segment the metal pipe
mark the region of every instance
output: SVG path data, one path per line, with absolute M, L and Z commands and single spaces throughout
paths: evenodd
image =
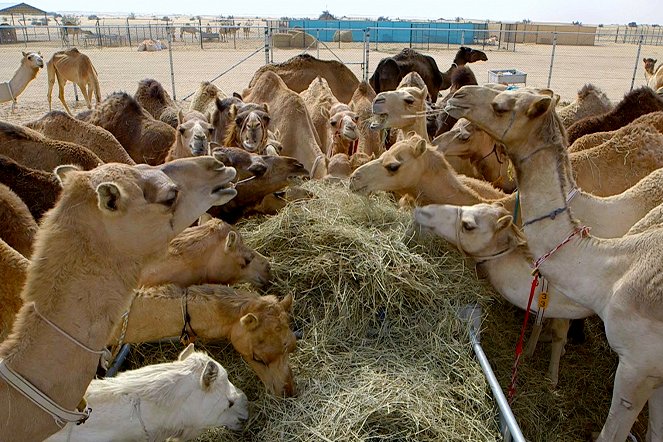
M 114 377 L 118 373 L 119 369 L 129 354 L 131 348 L 130 344 L 123 344 L 111 365 L 107 371 L 105 377 Z
M 174 42 L 174 38 L 173 36 L 173 41 L 169 41 L 168 44 L 169 55 L 170 67 L 171 78 L 172 96 L 173 100 L 176 100 L 175 81 L 174 70 L 174 66 L 172 52 L 172 46 Z
M 365 57 L 363 69 L 364 71 L 363 79 L 368 82 L 369 74 L 368 76 L 369 70 L 369 65 L 370 43 L 370 33 L 369 29 L 366 29 L 364 35 L 364 43 Z
M 643 40 L 643 36 L 641 33 L 638 45 L 637 53 L 635 63 L 632 80 L 630 88 L 630 91 L 632 91 L 634 86 L 635 78 L 637 73 L 637 69 L 639 64 L 640 57 L 642 44 Z
M 557 35 L 556 31 L 553 35 L 552 50 L 550 64 L 548 78 L 547 84 L 547 88 L 550 88 L 552 76 L 553 66 L 554 62 L 556 45 L 557 39 Z

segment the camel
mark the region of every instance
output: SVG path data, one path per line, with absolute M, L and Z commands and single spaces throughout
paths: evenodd
M 138 45 L 137 50 L 139 52 L 154 52 L 162 50 L 167 49 L 167 45 L 159 40 L 145 39 Z
M 234 106 L 241 107 L 244 103 L 239 95 L 235 94 L 231 97 L 220 99 L 217 97 L 214 101 L 214 107 L 210 115 L 209 122 L 214 126 L 215 130 L 212 138 L 212 142 L 222 146 L 227 137 L 227 129 L 234 117 L 231 117 L 230 111 L 233 104 Z
M 178 113 L 178 125 L 175 140 L 165 160 L 167 162 L 180 158 L 184 158 L 193 156 L 210 155 L 210 144 L 211 138 L 215 129 L 200 112 L 194 111 L 189 111 L 186 119 L 181 109 Z
M 623 100 L 619 103 L 610 111 L 604 114 L 584 118 L 571 125 L 567 130 L 569 144 L 573 144 L 576 140 L 582 136 L 590 133 L 610 131 L 615 130 L 630 123 L 637 118 L 648 113 L 659 111 L 663 111 L 663 97 L 658 96 L 653 90 L 647 87 L 642 87 L 632 91 L 625 95 Z
M 280 141 L 283 146 L 282 155 L 297 158 L 311 174 L 311 178 L 323 178 L 327 173 L 324 161 L 324 155 L 319 146 L 315 141 L 315 130 L 302 99 L 298 94 L 289 89 L 282 79 L 272 71 L 267 70 L 252 82 L 252 87 L 242 94 L 244 101 L 254 103 L 267 103 L 270 110 L 272 129 L 280 134 Z
M 395 90 L 379 93 L 373 101 L 372 111 L 377 116 L 375 121 L 371 124 L 371 129 L 376 130 L 388 128 L 393 129 L 401 129 L 403 133 L 407 133 L 411 131 L 428 141 L 429 139 L 426 124 L 426 97 L 428 93 L 426 86 L 422 89 L 415 86 L 402 86 Z
M 17 315 L 10 336 L 0 344 L 0 356 L 3 367 L 21 375 L 31 388 L 40 390 L 63 410 L 74 410 L 81 401 L 88 385 L 95 374 L 101 351 L 108 341 L 115 323 L 128 306 L 132 290 L 136 287 L 142 266 L 165 252 L 169 241 L 212 205 L 225 203 L 236 193 L 226 185 L 235 175 L 234 169 L 224 167 L 211 156 L 172 162 L 162 167 L 132 166 L 116 163 L 106 164 L 89 171 L 81 171 L 72 166 L 61 166 L 55 169 L 63 184 L 63 192 L 57 204 L 42 220 L 33 248 L 33 255 L 21 296 L 24 303 Z M 12 434 L 13 440 L 22 441 L 42 440 L 57 431 L 59 427 L 53 417 L 34 404 L 3 377 L 0 386 L 0 434 Z M 60 422 L 84 420 L 90 410 L 82 412 L 54 412 Z
M 247 103 L 242 103 L 239 105 L 231 104 L 229 109 L 228 116 L 229 121 L 225 129 L 226 135 L 223 145 L 231 147 L 239 147 L 251 153 L 274 155 L 279 155 L 279 150 L 275 145 L 280 147 L 280 143 L 276 143 L 274 139 L 274 135 L 270 134 L 269 127 L 271 119 L 269 112 L 269 106 L 265 103 L 261 104 Z
M 27 274 L 29 262 L 23 255 L 10 246 L 0 237 L 0 278 L 3 282 L 0 285 L 0 342 L 5 340 L 11 329 L 15 317 L 23 302 L 20 296 Z
M 200 83 L 199 87 L 192 98 L 188 109 L 200 112 L 208 117 L 208 120 L 215 107 L 215 101 L 218 99 L 222 99 L 226 98 L 226 94 L 215 85 L 207 80 Z
M 205 340 L 227 339 L 261 380 L 269 392 L 277 396 L 291 397 L 297 394 L 288 356 L 296 349 L 296 340 L 289 323 L 293 300 L 290 294 L 280 301 L 273 295 L 259 296 L 251 292 L 218 285 L 196 285 L 185 288 L 170 284 L 138 290 L 130 308 L 123 343 L 136 343 L 156 341 L 165 337 L 181 335 L 182 326 L 182 303 L 186 305 L 191 319 L 190 328 L 194 330 L 198 338 Z M 121 334 L 122 324 L 118 324 L 110 343 L 115 343 Z
M 359 82 L 354 73 L 344 64 L 336 60 L 324 60 L 318 59 L 308 54 L 299 54 L 282 63 L 265 65 L 256 71 L 249 83 L 248 88 L 253 88 L 263 73 L 270 71 L 276 73 L 283 81 L 288 88 L 297 93 L 304 91 L 316 77 L 320 76 L 326 80 L 334 95 L 340 102 L 348 104 Z M 254 102 L 254 100 L 246 100 Z
M 72 143 L 50 139 L 32 129 L 6 122 L 0 121 L 0 154 L 9 157 L 27 167 L 52 172 L 57 166 L 65 164 L 73 164 L 86 169 L 92 169 L 104 162 L 88 148 Z
M 115 92 L 102 101 L 92 112 L 87 121 L 111 132 L 135 162 L 156 165 L 163 163 L 176 137 L 176 131 L 166 123 L 156 120 L 133 98 L 125 93 Z
M 456 68 L 465 64 L 480 61 L 487 61 L 487 57 L 484 52 L 466 47 L 460 47 L 455 56 L 450 68 L 445 72 L 439 71 L 437 64 L 433 58 L 406 47 L 397 55 L 380 60 L 374 72 L 369 81 L 376 93 L 395 89 L 403 77 L 410 72 L 417 72 L 423 79 L 427 87 L 427 91 L 431 94 L 432 101 L 437 101 L 438 91 L 448 89 L 451 85 L 451 75 Z
M 179 107 L 172 99 L 168 93 L 157 80 L 147 78 L 139 81 L 137 90 L 134 95 L 134 98 L 153 118 L 164 122 L 175 128 L 177 127 L 177 118 Z
M 577 96 L 575 100 L 569 104 L 556 110 L 563 124 L 566 128 L 570 127 L 575 122 L 587 117 L 606 113 L 612 110 L 613 105 L 605 94 L 598 88 L 592 84 L 586 84 L 577 92 Z
M 101 102 L 100 91 L 97 73 L 88 56 L 79 52 L 77 48 L 73 48 L 67 50 L 55 52 L 47 63 L 48 83 L 48 93 L 49 111 L 52 110 L 51 97 L 54 84 L 57 79 L 59 87 L 59 98 L 68 114 L 72 113 L 67 105 L 64 94 L 64 87 L 67 81 L 71 81 L 79 87 L 86 101 L 88 109 L 92 108 L 91 103 L 93 91 L 98 105 Z
M 427 115 L 427 128 L 431 139 L 448 131 L 454 126 L 457 120 L 444 112 L 444 106 L 449 97 L 457 90 L 461 87 L 467 85 L 477 85 L 478 83 L 474 74 L 468 66 L 458 66 L 450 75 L 451 85 L 447 94 L 442 98 L 439 97 L 432 110 L 438 111 Z
M 167 255 L 163 258 L 148 265 L 141 274 L 140 286 L 154 286 L 171 283 L 184 287 L 195 284 L 225 284 L 250 283 L 259 288 L 266 285 L 270 278 L 270 265 L 267 259 L 244 243 L 240 234 L 229 225 L 219 219 L 211 219 L 204 224 L 186 229 L 170 242 Z
M 608 342 L 619 358 L 614 380 L 612 401 L 607 419 L 598 437 L 598 442 L 626 440 L 632 425 L 645 404 L 649 400 L 649 421 L 647 441 L 661 440 L 663 433 L 663 393 L 661 382 L 663 371 L 660 361 L 663 356 L 663 324 L 661 318 L 660 249 L 663 244 L 663 230 L 651 229 L 639 234 L 610 239 L 598 239 L 590 235 L 567 206 L 567 193 L 576 185 L 570 171 L 564 129 L 553 110 L 559 97 L 549 90 L 525 89 L 503 92 L 475 86 L 465 86 L 447 104 L 447 109 L 457 117 L 468 118 L 505 145 L 516 170 L 520 193 L 524 230 L 532 256 L 541 257 L 536 262 L 539 272 L 572 300 L 598 314 L 603 321 Z
M 180 37 L 181 41 L 185 41 L 183 37 L 185 33 L 193 34 L 192 35 L 193 40 L 197 40 L 197 35 L 199 31 L 197 27 L 191 26 L 182 26 L 180 29 Z
M 614 131 L 602 132 L 598 132 L 584 135 L 576 140 L 568 149 L 569 153 L 576 152 L 594 147 L 608 141 L 615 135 L 624 131 L 626 127 L 640 125 L 651 126 L 663 134 L 663 111 L 658 111 L 643 115 L 627 125 Z
M 118 162 L 131 165 L 136 164 L 123 147 L 111 133 L 101 127 L 79 120 L 62 111 L 51 111 L 39 119 L 25 124 L 29 128 L 34 130 L 51 139 L 73 143 L 87 148 L 95 154 L 104 162 Z
M 372 117 L 372 103 L 376 95 L 370 85 L 367 81 L 361 81 L 354 92 L 349 104 L 351 110 L 357 114 L 359 120 L 357 125 L 360 133 L 359 142 L 357 151 L 370 156 L 378 157 L 385 151 L 381 136 L 381 131 L 373 130 L 370 129 L 370 124 Z
M 18 96 L 23 92 L 31 81 L 35 79 L 39 71 L 44 65 L 43 59 L 40 52 L 22 52 L 22 58 L 19 67 L 8 82 L 0 83 L 0 103 L 12 101 L 12 111 L 14 113 Z
M 354 170 L 376 158 L 373 155 L 369 156 L 362 152 L 357 152 L 349 157 L 347 154 L 343 153 L 334 154 L 331 158 L 326 159 L 328 173 L 324 178 L 325 180 L 332 181 L 338 181 L 346 179 L 350 177 Z
M 20 253 L 27 258 L 30 258 L 32 251 L 32 245 L 37 229 L 37 225 L 26 204 L 22 201 L 18 195 L 5 185 L 0 183 L 0 238 L 5 241 L 8 245 Z
M 657 60 L 650 58 L 643 58 L 644 66 L 644 74 L 647 81 L 647 84 L 652 90 L 657 91 L 663 86 L 663 64 L 660 64 L 656 69 L 655 67 Z
M 35 221 L 39 222 L 44 213 L 53 207 L 61 191 L 61 187 L 55 175 L 51 172 L 46 172 L 39 170 L 28 168 L 5 156 L 0 155 L 0 182 L 8 187 L 20 197 L 22 201 L 26 204 Z
M 529 298 L 531 270 L 530 264 L 531 258 L 523 235 L 519 228 L 515 226 L 510 212 L 498 203 L 488 204 L 481 203 L 473 206 L 429 205 L 415 209 L 414 217 L 417 224 L 432 231 L 454 245 L 462 252 L 472 257 L 480 268 L 486 272 L 487 277 L 496 290 L 507 300 L 523 310 L 527 309 Z M 563 352 L 569 325 L 569 319 L 580 319 L 593 315 L 592 311 L 572 301 L 554 285 L 549 284 L 545 291 L 549 294 L 549 304 L 542 313 L 542 317 L 551 318 L 553 337 L 548 375 L 553 386 L 557 386 L 559 374 L 559 363 Z M 532 357 L 537 337 L 533 332 L 525 352 L 526 357 Z M 539 310 L 534 302 L 534 313 Z
M 380 157 L 358 168 L 352 175 L 350 181 L 350 189 L 360 193 L 366 193 L 378 191 L 394 191 L 407 194 L 415 198 L 417 205 L 439 204 L 470 205 L 485 203 L 499 202 L 513 214 L 516 202 L 516 194 L 506 195 L 486 182 L 456 174 L 443 155 L 432 146 L 427 146 L 424 140 L 416 135 L 406 140 L 397 143 Z M 663 189 L 660 185 L 663 179 L 663 169 L 657 169 L 628 189 L 620 194 L 607 197 L 598 197 L 582 191 L 574 193 L 569 203 L 574 212 L 592 227 L 592 231 L 597 237 L 610 238 L 623 236 L 629 229 L 652 209 L 663 202 Z

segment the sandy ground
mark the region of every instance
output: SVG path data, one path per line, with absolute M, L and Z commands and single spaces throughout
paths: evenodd
M 151 53 L 137 52 L 135 47 L 97 48 L 80 47 L 92 60 L 99 74 L 102 98 L 113 91 L 125 91 L 134 94 L 139 80 L 149 77 L 157 79 L 173 95 L 173 79 L 177 99 L 181 99 L 194 92 L 200 81 L 212 79 L 224 73 L 214 83 L 228 93 L 241 92 L 247 85 L 256 69 L 265 63 L 264 39 L 255 28 L 247 40 L 239 32 L 236 39 L 220 43 L 204 43 L 204 50 L 190 35 L 185 35 L 185 41 L 174 42 L 172 54 L 175 75 L 171 76 L 168 50 Z M 582 84 L 590 82 L 601 88 L 612 100 L 617 101 L 629 90 L 635 74 L 635 87 L 644 84 L 644 75 L 641 64 L 637 62 L 637 45 L 606 43 L 589 47 L 556 46 L 550 85 L 564 100 L 571 101 Z M 471 65 L 480 83 L 489 81 L 488 70 L 515 68 L 527 73 L 527 86 L 547 87 L 548 82 L 552 45 L 517 45 L 515 52 L 485 46 L 489 61 Z M 24 122 L 38 117 L 49 109 L 46 98 L 47 76 L 44 70 L 19 97 L 17 113 L 11 114 L 9 103 L 0 104 L 0 119 L 16 122 Z M 321 43 L 319 48 L 308 49 L 309 54 L 326 59 L 341 59 L 361 78 L 364 53 L 362 43 Z M 0 56 L 4 62 L 0 66 L 0 80 L 5 81 L 11 78 L 20 61 L 20 53 L 24 50 L 40 50 L 47 60 L 59 48 L 57 41 L 27 44 L 6 45 L 0 46 Z M 369 55 L 368 72 L 372 73 L 380 59 L 399 51 L 403 46 L 379 44 L 372 43 Z M 423 47 L 418 49 L 433 56 L 442 70 L 449 66 L 458 47 Z M 301 52 L 301 49 L 274 49 L 271 60 L 281 62 Z M 651 57 L 663 59 L 663 47 L 643 46 L 640 57 Z M 74 88 L 70 83 L 66 88 L 66 96 L 70 106 L 74 101 Z M 53 94 L 53 109 L 63 109 L 57 97 L 57 87 Z M 71 108 L 79 111 L 86 107 L 79 93 L 81 100 Z

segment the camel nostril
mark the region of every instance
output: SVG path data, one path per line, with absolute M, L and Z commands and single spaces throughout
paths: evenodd
M 229 408 L 233 407 L 235 402 L 233 400 L 229 399 Z

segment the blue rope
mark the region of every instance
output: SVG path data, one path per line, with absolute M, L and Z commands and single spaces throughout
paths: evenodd
M 520 197 L 519 190 L 516 190 L 516 200 L 513 213 L 513 223 L 516 224 L 518 219 L 519 213 L 520 201 Z

